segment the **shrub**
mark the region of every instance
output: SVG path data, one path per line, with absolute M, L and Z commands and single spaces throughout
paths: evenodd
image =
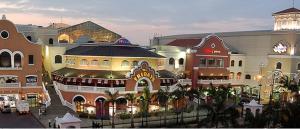
M 126 119 L 130 119 L 131 118 L 131 114 L 127 113 L 123 112 L 125 113 L 122 113 L 118 114 L 119 118 L 123 120 Z

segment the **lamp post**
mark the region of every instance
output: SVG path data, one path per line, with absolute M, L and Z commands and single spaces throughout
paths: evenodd
M 141 104 L 142 112 L 142 116 L 141 114 L 142 121 L 141 126 L 144 127 L 144 123 L 143 119 L 144 115 L 144 102 L 145 100 L 143 96 L 140 96 L 140 100 L 142 105 Z

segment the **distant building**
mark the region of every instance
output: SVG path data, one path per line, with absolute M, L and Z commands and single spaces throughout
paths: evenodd
M 278 80 L 279 77 L 272 76 L 275 74 L 281 77 L 286 74 L 292 79 L 294 83 L 299 83 L 300 75 L 300 33 L 299 10 L 295 8 L 291 8 L 273 14 L 275 20 L 274 25 L 274 30 L 249 31 L 235 32 L 224 32 L 212 34 L 205 33 L 201 34 L 188 34 L 154 37 L 151 41 L 151 46 L 155 48 L 157 53 L 166 57 L 169 64 L 165 66 L 167 70 L 182 74 L 182 76 L 192 79 L 193 86 L 204 86 L 210 83 L 216 86 L 221 85 L 239 86 L 237 87 L 238 92 L 246 92 L 257 97 L 260 93 L 262 97 L 267 102 L 271 92 L 271 87 L 274 81 L 274 91 L 283 90 L 279 87 Z M 261 92 L 259 85 L 261 84 Z
M 93 43 L 110 42 L 114 42 L 122 36 L 118 34 L 101 26 L 89 21 L 82 23 L 64 28 L 60 29 L 58 32 L 58 39 L 59 43 L 67 43 L 71 44 L 76 43 Z

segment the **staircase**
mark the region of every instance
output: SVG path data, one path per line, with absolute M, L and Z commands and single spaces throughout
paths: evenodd
M 63 115 L 68 112 L 70 113 L 74 113 L 74 111 L 67 107 L 62 104 L 60 99 L 58 95 L 57 95 L 53 85 L 50 85 L 46 86 L 47 91 L 48 90 L 51 100 L 51 104 L 47 109 L 47 114 L 50 114 Z

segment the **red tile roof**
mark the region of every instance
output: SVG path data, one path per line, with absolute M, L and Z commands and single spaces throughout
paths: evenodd
M 296 8 L 290 8 L 288 9 L 274 13 L 275 14 L 280 14 L 294 12 L 299 12 L 300 14 L 300 10 Z
M 193 47 L 197 45 L 201 42 L 201 39 L 177 39 L 167 44 L 168 45 L 173 46 L 184 47 L 189 48 Z

